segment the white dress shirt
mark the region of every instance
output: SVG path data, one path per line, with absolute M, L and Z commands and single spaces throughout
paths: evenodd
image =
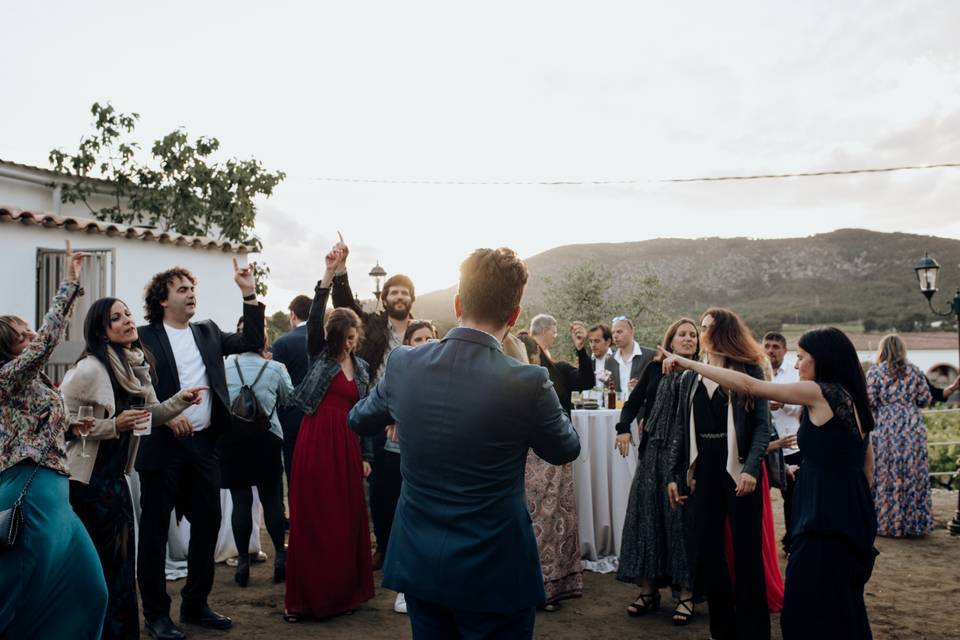
M 632 359 L 642 356 L 642 351 L 640 345 L 634 340 L 632 355 L 630 359 L 626 361 L 622 360 L 621 352 L 618 348 L 614 354 L 614 358 L 619 367 L 619 377 L 620 387 L 616 390 L 623 393 L 629 393 L 629 380 L 631 379 Z
M 782 408 L 771 412 L 777 434 L 781 438 L 797 433 L 803 407 L 799 405 L 791 405 L 785 404 Z M 799 377 L 797 370 L 793 367 L 781 366 L 774 374 L 773 382 L 780 384 L 799 382 Z M 784 455 L 791 455 L 799 452 L 799 448 L 783 448 Z
M 591 358 L 594 364 L 595 375 L 601 372 L 606 370 L 605 365 L 606 358 L 612 354 L 612 350 L 608 348 L 606 352 L 603 357 L 597 358 L 591 351 Z
M 203 360 L 191 328 L 177 329 L 164 324 L 165 329 L 177 367 L 178 376 L 181 390 L 200 386 L 209 387 L 209 381 Z M 201 403 L 188 406 L 181 415 L 188 419 L 195 433 L 207 428 L 210 424 L 212 413 L 212 392 L 201 393 Z

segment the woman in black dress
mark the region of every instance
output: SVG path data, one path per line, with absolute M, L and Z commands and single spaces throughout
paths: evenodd
M 665 488 L 670 476 L 667 460 L 668 444 L 677 425 L 676 414 L 680 374 L 663 376 L 661 362 L 664 353 L 675 353 L 693 359 L 699 358 L 699 333 L 696 322 L 688 318 L 679 318 L 667 329 L 662 344 L 663 351 L 647 366 L 623 407 L 617 427 L 617 449 L 624 458 L 628 455 L 632 443 L 631 426 L 636 419 L 640 419 L 640 441 L 637 470 L 632 483 L 623 531 L 617 576 L 618 580 L 639 585 L 640 592 L 635 601 L 626 608 L 630 616 L 644 615 L 648 610 L 660 608 L 660 587 L 672 586 L 686 604 L 676 606 L 674 623 L 680 625 L 689 622 L 692 590 L 686 551 L 682 511 L 670 509 Z
M 748 396 L 691 371 L 684 374 L 680 384 L 678 418 L 680 423 L 669 446 L 670 482 L 667 487 L 671 505 L 684 504 L 688 555 L 693 584 L 708 599 L 711 636 L 717 640 L 738 639 L 768 640 L 771 634 L 762 556 L 762 494 L 759 490 L 763 459 L 770 435 L 770 415 L 767 400 Z M 764 379 L 761 365 L 765 356 L 738 315 L 728 309 L 714 308 L 706 311 L 701 318 L 701 350 L 716 368 L 731 369 L 758 380 Z M 725 524 L 729 517 L 734 552 L 733 562 L 737 583 L 734 594 L 724 550 Z
M 864 588 L 872 572 L 876 552 L 873 545 L 878 527 L 868 479 L 872 477 L 872 451 L 868 435 L 874 424 L 868 405 L 865 378 L 854 346 L 840 330 L 831 327 L 807 331 L 798 341 L 797 360 L 800 382 L 788 384 L 768 383 L 743 374 L 673 356 L 666 357 L 663 369 L 685 368 L 745 396 L 804 406 L 797 438 L 805 458 L 794 493 L 791 554 L 788 562 L 781 624 L 784 640 L 812 638 L 858 640 L 872 637 L 863 597 Z

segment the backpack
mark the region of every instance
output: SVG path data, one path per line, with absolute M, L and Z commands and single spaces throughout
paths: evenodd
M 241 382 L 241 387 L 238 394 L 232 401 L 230 406 L 231 436 L 241 438 L 247 438 L 269 430 L 271 426 L 271 417 L 276 409 L 276 405 L 268 415 L 264 410 L 253 389 L 259 381 L 270 361 L 265 361 L 252 384 L 248 385 L 244 380 L 238 359 L 235 358 L 234 363 Z

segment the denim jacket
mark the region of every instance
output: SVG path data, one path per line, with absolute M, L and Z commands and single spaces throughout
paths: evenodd
M 332 381 L 341 370 L 341 364 L 327 354 L 324 332 L 324 317 L 330 289 L 322 287 L 318 281 L 315 290 L 315 294 L 307 322 L 307 338 L 309 365 L 307 373 L 295 389 L 291 402 L 306 415 L 313 414 L 324 397 Z M 367 362 L 353 354 L 355 378 L 360 400 L 367 395 L 369 388 L 369 371 Z M 366 438 L 362 439 L 363 457 L 365 461 L 372 462 L 372 448 Z

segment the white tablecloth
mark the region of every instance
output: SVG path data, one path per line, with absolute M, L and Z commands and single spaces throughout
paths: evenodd
M 604 572 L 614 570 L 619 553 L 623 526 L 630 488 L 637 465 L 636 448 L 632 449 L 630 455 L 624 459 L 615 449 L 616 432 L 615 428 L 620 410 L 574 410 L 571 415 L 573 424 L 580 436 L 581 452 L 574 464 L 574 476 L 580 544 L 585 568 Z M 634 442 L 636 442 L 636 424 L 633 425 Z

